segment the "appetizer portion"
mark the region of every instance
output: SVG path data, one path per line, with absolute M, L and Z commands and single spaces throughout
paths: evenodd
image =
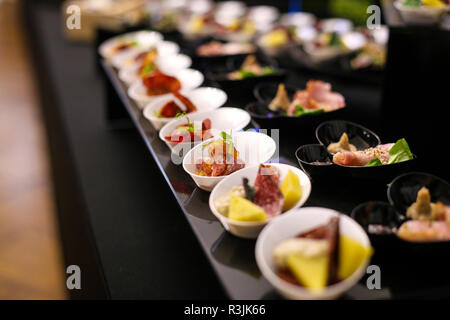
M 165 74 L 158 70 L 157 70 L 145 76 L 142 80 L 143 85 L 146 87 L 148 97 L 149 96 L 155 96 L 162 95 L 175 92 L 181 90 L 181 84 L 179 80 L 175 77 Z M 179 111 L 182 112 L 183 110 Z
M 197 48 L 197 55 L 204 57 L 208 57 L 230 55 L 245 54 L 254 52 L 256 50 L 255 46 L 249 43 L 242 43 L 234 42 L 224 43 L 217 41 L 212 41 L 202 45 Z
M 357 150 L 357 149 L 354 145 L 349 143 L 349 139 L 348 134 L 344 132 L 341 137 L 339 141 L 335 143 L 331 143 L 327 148 L 327 151 L 334 154 L 335 153 L 347 151 L 354 152 L 358 151 Z
M 378 44 L 374 42 L 369 42 L 362 47 L 360 51 L 350 62 L 351 68 L 355 70 L 372 67 L 378 69 L 383 68 L 386 62 L 386 47 L 382 45 Z
M 221 139 L 213 140 L 203 145 L 202 156 L 196 164 L 196 174 L 202 176 L 216 177 L 219 176 L 225 176 L 230 174 L 245 167 L 245 163 L 239 158 L 239 154 L 233 144 L 231 133 L 221 132 Z
M 397 234 L 402 239 L 410 241 L 446 241 L 450 240 L 450 206 L 445 205 L 439 201 L 436 203 L 431 202 L 431 198 L 429 190 L 425 187 L 423 187 L 418 191 L 416 201 L 407 209 L 406 216 L 412 220 L 404 222 L 400 227 Z
M 256 77 L 266 76 L 275 74 L 276 72 L 274 68 L 269 66 L 261 66 L 258 62 L 256 56 L 252 55 L 247 56 L 239 70 L 231 72 L 226 76 L 230 80 L 242 80 L 247 78 Z
M 242 184 L 232 187 L 228 194 L 220 197 L 215 201 L 214 205 L 218 212 L 231 220 L 238 221 L 265 221 L 291 209 L 302 198 L 302 190 L 299 177 L 289 169 L 283 181 L 280 181 L 280 174 L 279 169 L 274 166 L 268 165 L 260 164 L 256 178 L 253 187 L 249 183 L 249 178 L 242 178 Z
M 294 41 L 294 38 L 295 34 L 294 34 L 292 29 L 286 27 L 280 26 L 276 28 L 275 28 L 262 36 L 260 41 L 263 46 L 268 47 L 279 47 L 284 46 Z
M 450 4 L 450 1 L 446 0 L 404 0 L 403 2 L 402 0 L 402 5 L 406 7 L 415 7 L 417 8 L 422 7 L 439 8 L 443 8 Z
M 326 288 L 327 286 L 335 284 L 350 277 L 360 266 L 363 262 L 371 256 L 373 251 L 371 247 L 366 247 L 349 236 L 340 234 L 339 227 L 339 216 L 331 217 L 327 224 L 318 227 L 314 229 L 300 234 L 295 237 L 285 240 L 276 246 L 273 253 L 279 277 L 284 280 L 292 284 L 304 287 L 309 290 L 319 292 Z
M 269 109 L 273 111 L 279 111 L 284 113 L 289 116 L 299 116 L 323 113 L 333 111 L 345 107 L 345 99 L 341 94 L 331 91 L 331 84 L 321 81 L 311 80 L 307 82 L 306 90 L 298 90 L 291 101 L 288 96 L 284 84 L 280 84 L 276 95 L 269 105 Z
M 156 111 L 156 116 L 160 118 L 172 118 L 178 116 L 176 115 L 191 113 L 197 111 L 196 106 L 186 97 L 177 91 L 173 91 L 172 93 L 175 99 L 168 102 L 157 112 Z M 165 93 L 171 93 L 170 92 Z
M 193 142 L 206 140 L 213 137 L 211 131 L 211 120 L 208 118 L 204 119 L 201 123 L 192 123 L 189 118 L 185 113 L 181 113 L 176 116 L 177 118 L 183 116 L 186 118 L 187 122 L 180 125 L 167 136 L 165 136 L 165 139 L 170 142 L 176 143 L 189 142 Z
M 414 157 L 405 139 L 401 139 L 394 143 L 384 144 L 373 148 L 369 148 L 365 150 L 357 151 L 340 151 L 333 156 L 333 162 L 338 165 L 362 167 L 363 166 L 377 166 L 397 163 L 410 160 Z

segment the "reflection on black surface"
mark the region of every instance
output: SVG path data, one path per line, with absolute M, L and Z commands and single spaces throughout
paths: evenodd
M 251 240 L 238 238 L 225 231 L 224 231 L 211 248 L 211 251 L 215 259 L 221 263 L 230 267 L 239 269 L 252 277 L 259 279 L 262 275 L 259 270 L 256 263 L 254 249 L 255 251 L 255 241 Z

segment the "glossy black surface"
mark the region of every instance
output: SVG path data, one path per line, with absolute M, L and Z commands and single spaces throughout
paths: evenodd
M 414 158 L 413 159 L 396 163 L 376 166 L 348 166 L 336 165 L 342 169 L 349 178 L 357 179 L 378 180 L 387 183 L 397 176 L 409 171 L 413 169 L 416 165 L 417 161 L 417 157 L 413 154 Z
M 275 97 L 277 93 L 280 82 L 265 82 L 259 84 L 255 86 L 253 90 L 253 94 L 257 101 L 262 104 L 268 106 Z M 284 84 L 287 93 L 290 100 L 292 100 L 293 97 L 298 88 L 293 86 Z M 299 88 L 305 87 L 306 83 L 305 85 Z
M 91 228 L 99 260 L 112 298 L 183 297 L 179 290 L 194 282 L 192 298 L 208 283 L 212 286 L 215 280 L 202 273 L 209 261 L 230 298 L 278 298 L 274 290 L 261 276 L 254 261 L 254 241 L 241 240 L 225 232 L 208 208 L 208 193 L 199 190 L 181 168 L 170 161 L 170 152 L 162 141 L 156 136 L 153 128 L 127 99 L 122 86 L 111 69 L 111 79 L 125 104 L 117 105 L 130 113 L 138 129 L 112 130 L 105 119 L 103 107 L 111 107 L 102 97 L 103 79 L 95 72 L 94 47 L 68 42 L 61 37 L 59 7 L 52 6 L 41 10 L 37 27 L 39 42 L 45 50 L 48 73 L 55 90 L 56 102 L 60 107 L 60 121 L 65 126 L 70 148 L 68 152 L 74 163 L 74 168 L 85 203 L 86 222 Z M 366 290 L 364 278 L 359 285 L 351 289 L 343 298 L 366 299 L 449 296 L 450 281 L 446 276 L 450 266 L 444 259 L 423 261 L 402 251 L 387 257 L 382 248 L 376 247 L 371 263 L 379 266 L 382 273 L 382 290 Z M 386 200 L 386 184 L 368 180 L 358 183 L 353 180 L 337 180 L 325 178 L 313 180 L 312 193 L 305 206 L 321 206 L 335 209 L 348 214 L 357 204 L 371 200 Z M 356 82 L 347 82 L 322 74 L 308 73 L 291 68 L 286 81 L 295 87 L 313 78 L 332 82 L 334 88 L 345 96 L 349 104 L 349 120 L 367 124 L 377 130 L 385 128 L 378 118 L 378 105 L 381 95 L 379 88 Z M 280 161 L 296 165 L 294 154 L 300 144 L 298 136 L 288 136 L 280 129 Z M 208 259 L 195 255 L 184 261 L 184 253 L 196 245 L 195 236 Z M 178 222 L 186 218 L 192 228 L 193 234 L 183 229 Z M 227 106 L 238 106 L 238 96 L 231 96 Z M 168 275 L 168 270 L 179 270 L 176 274 Z M 178 269 L 176 264 L 191 267 Z M 157 167 L 161 172 L 152 170 Z M 315 143 L 314 139 L 306 143 Z
M 339 141 L 343 133 L 347 133 L 349 138 L 349 142 L 355 146 L 358 150 L 362 150 L 366 149 L 370 147 L 374 147 L 380 144 L 380 138 L 372 131 L 358 124 L 347 121 L 341 120 L 334 120 L 330 121 L 324 122 L 317 127 L 316 132 L 316 137 L 319 142 L 325 146 L 329 146 L 331 144 Z
M 296 150 L 295 155 L 301 168 L 313 179 L 318 176 L 325 176 L 328 178 L 335 177 L 338 172 L 335 170 L 338 170 L 337 166 L 332 163 L 332 159 L 330 155 L 324 146 L 320 144 L 308 144 L 300 147 Z
M 382 247 L 384 251 L 385 249 L 393 250 L 397 250 L 401 242 L 396 235 L 397 230 L 403 221 L 405 221 L 405 217 L 399 214 L 397 210 L 387 202 L 377 201 L 369 201 L 359 205 L 353 209 L 350 216 L 358 222 L 362 226 L 369 236 L 372 242 L 375 247 Z M 381 232 L 371 230 L 375 226 L 383 228 Z
M 440 178 L 430 174 L 419 172 L 410 172 L 397 177 L 390 183 L 387 192 L 387 194 L 389 201 L 400 213 L 405 214 L 409 206 L 416 201 L 418 191 L 423 187 L 429 188 L 432 202 L 440 201 L 447 205 L 450 205 L 450 184 L 444 180 Z

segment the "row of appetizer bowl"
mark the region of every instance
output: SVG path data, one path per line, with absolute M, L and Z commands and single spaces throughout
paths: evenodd
M 211 192 L 209 200 L 210 209 L 227 231 L 237 236 L 247 238 L 258 238 L 255 251 L 257 263 L 264 276 L 284 297 L 297 299 L 318 298 L 335 298 L 357 283 L 362 276 L 373 252 L 370 240 L 362 227 L 354 220 L 333 210 L 321 208 L 300 208 L 307 200 L 311 191 L 311 183 L 308 175 L 298 168 L 286 164 L 268 163 L 277 149 L 275 141 L 267 135 L 253 131 L 242 131 L 250 122 L 250 113 L 238 108 L 219 108 L 227 99 L 225 92 L 215 88 L 197 88 L 204 80 L 200 72 L 188 69 L 189 63 L 179 64 L 167 62 L 179 59 L 190 61 L 178 54 L 179 47 L 175 44 L 164 41 L 158 33 L 142 32 L 126 35 L 106 41 L 99 49 L 102 56 L 116 67 L 118 75 L 128 87 L 129 95 L 143 111 L 144 115 L 160 133 L 160 137 L 171 150 L 173 160 L 180 163 L 199 188 Z M 380 144 L 379 138 L 369 130 L 349 123 L 331 125 L 324 123 L 326 135 L 323 141 L 319 139 L 329 156 L 329 142 L 358 158 L 361 149 L 367 146 L 378 148 Z M 324 102 L 342 107 L 342 96 L 332 92 L 329 84 L 319 82 L 310 84 L 298 97 L 310 101 L 318 91 L 329 99 Z M 405 157 L 407 144 L 401 141 L 388 149 L 388 164 L 391 158 L 408 162 Z M 276 109 L 284 110 L 286 104 L 276 102 L 285 100 L 282 86 L 280 91 L 268 105 L 278 105 Z M 120 76 L 124 70 L 131 67 L 135 68 L 136 79 L 130 82 Z M 302 102 L 302 110 L 296 109 L 292 116 L 298 117 L 310 108 Z
M 236 50 L 242 45 L 245 51 L 249 49 L 249 42 L 253 42 L 267 54 L 273 56 L 288 51 L 292 58 L 306 64 L 315 64 L 349 54 L 355 53 L 350 63 L 351 69 L 358 69 L 371 67 L 378 68 L 384 67 L 388 30 L 386 26 L 378 26 L 374 29 L 362 28 L 355 29 L 351 21 L 343 18 L 317 19 L 313 14 L 304 12 L 297 12 L 286 14 L 281 16 L 275 7 L 267 6 L 259 6 L 247 9 L 243 2 L 227 1 L 220 4 L 216 7 L 209 1 L 195 1 L 182 11 L 182 6 L 167 10 L 158 10 L 162 12 L 172 12 L 168 15 L 174 21 L 178 21 L 177 29 L 182 33 L 185 38 L 203 38 L 211 36 L 215 38 L 235 42 L 230 47 L 219 49 L 216 41 L 199 48 L 200 54 L 206 56 L 219 55 L 229 49 Z M 174 13 L 177 9 L 181 12 Z
M 220 36 L 228 39 L 249 40 L 256 38 L 262 33 L 266 32 L 278 25 L 299 30 L 306 26 L 314 26 L 329 20 L 318 20 L 313 14 L 305 12 L 292 12 L 282 15 L 276 7 L 263 5 L 248 7 L 243 1 L 228 1 L 216 2 L 209 0 L 175 0 L 173 1 L 153 2 L 148 5 L 149 16 L 153 27 L 167 32 L 177 30 L 187 37 L 196 37 L 208 35 Z M 417 24 L 435 24 L 439 23 L 443 15 L 447 13 L 450 7 L 448 0 L 396 0 L 393 5 L 399 12 L 406 23 Z M 362 6 L 360 10 L 366 10 Z

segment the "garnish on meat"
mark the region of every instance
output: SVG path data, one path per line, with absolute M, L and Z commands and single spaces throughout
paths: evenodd
M 344 151 L 350 151 L 352 152 L 357 151 L 357 148 L 353 145 L 349 143 L 349 139 L 347 133 L 344 132 L 341 137 L 339 141 L 335 143 L 331 143 L 327 148 L 328 152 L 332 153 L 336 153 Z
M 400 227 L 397 234 L 401 238 L 410 241 L 437 241 L 450 240 L 450 206 L 446 206 L 442 202 L 432 203 L 430 192 L 426 187 L 422 187 L 418 192 L 416 201 L 408 208 L 406 213 L 407 217 L 413 219 L 403 223 Z
M 264 67 L 259 64 L 255 55 L 248 55 L 241 66 L 240 70 L 235 71 L 228 74 L 228 79 L 233 80 L 240 80 L 251 77 L 255 77 L 269 75 L 274 74 L 275 70 L 271 67 L 267 66 Z
M 313 110 L 322 109 L 326 112 L 333 111 L 345 107 L 345 99 L 341 94 L 331 91 L 331 84 L 321 81 L 311 80 L 307 82 L 306 90 L 297 91 L 294 96 L 291 104 L 288 111 L 288 115 L 292 116 L 296 114 L 298 107 L 300 107 L 306 110 Z
M 245 167 L 245 163 L 239 158 L 239 154 L 233 144 L 231 136 L 225 132 L 221 132 L 222 139 L 214 140 L 203 146 L 203 155 L 199 162 L 196 164 L 197 170 L 196 174 L 204 176 L 224 176 L 232 173 Z
M 336 153 L 333 157 L 333 162 L 340 165 L 349 166 L 377 166 L 397 163 L 413 159 L 413 156 L 405 139 L 400 139 L 394 144 L 392 143 L 386 144 L 360 151 L 344 151 Z
M 277 93 L 275 97 L 268 106 L 270 110 L 274 111 L 281 110 L 285 112 L 287 112 L 291 103 L 285 88 L 285 84 L 279 83 Z
M 208 117 L 202 121 L 201 126 L 196 126 L 195 123 L 191 123 L 186 115 L 187 123 L 179 125 L 174 131 L 172 131 L 170 135 L 165 137 L 167 141 L 175 143 L 188 142 L 192 142 L 206 140 L 212 137 L 212 135 L 210 131 L 211 127 L 211 121 Z

